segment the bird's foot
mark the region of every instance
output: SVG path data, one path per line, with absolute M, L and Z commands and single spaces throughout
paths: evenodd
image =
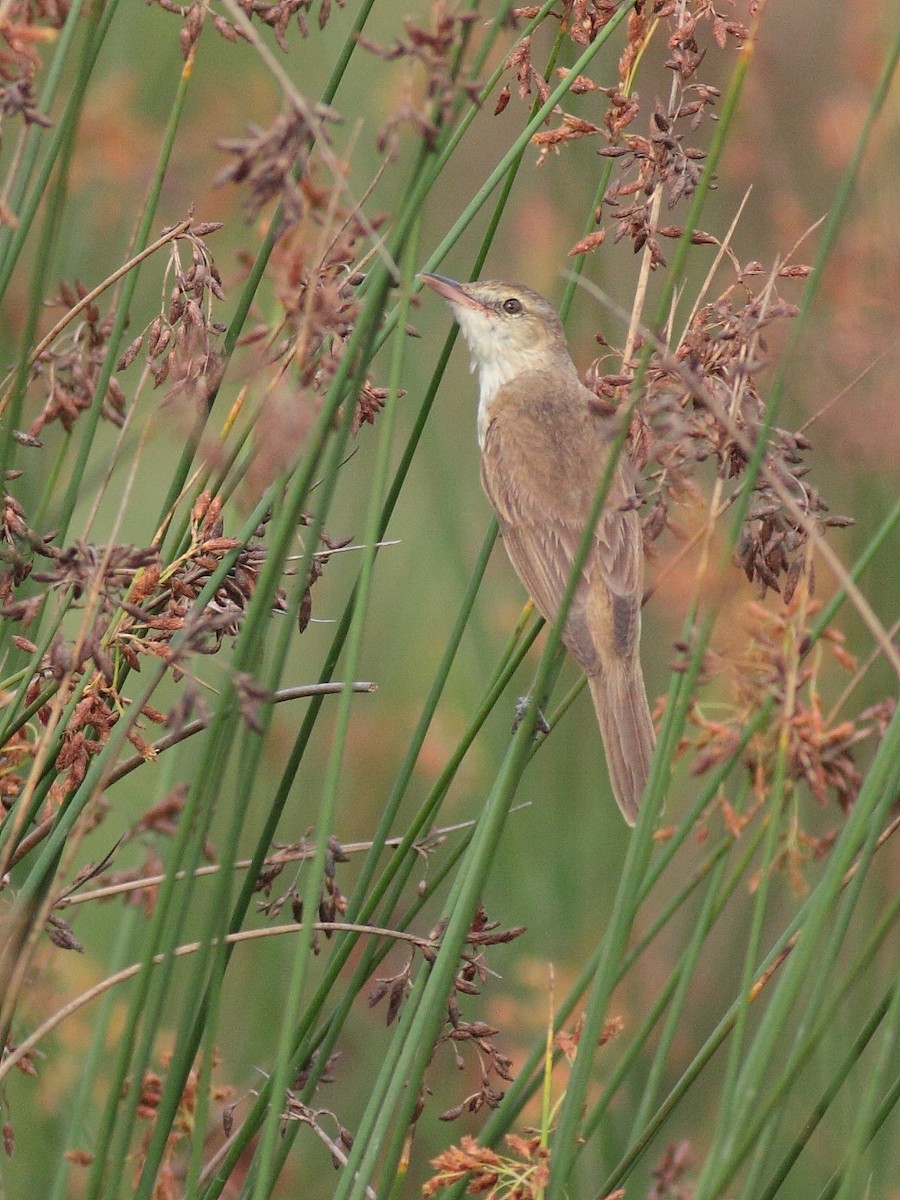
M 531 702 L 530 693 L 518 698 L 514 708 L 514 720 L 512 726 L 512 733 L 516 731 L 527 713 Z M 541 709 L 537 707 L 533 720 L 535 733 L 550 734 L 550 726 Z

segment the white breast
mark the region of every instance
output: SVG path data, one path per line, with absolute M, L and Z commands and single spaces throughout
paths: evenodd
M 517 341 L 511 344 L 508 331 L 500 319 L 460 304 L 453 305 L 457 321 L 471 352 L 471 369 L 479 374 L 479 402 L 477 424 L 479 446 L 483 449 L 490 419 L 490 408 L 497 393 L 515 377 L 525 372 L 543 367 L 546 357 L 545 347 L 536 345 L 526 349 Z
M 492 359 L 487 362 L 479 361 L 473 354 L 472 371 L 477 370 L 479 375 L 479 399 L 477 419 L 477 433 L 479 446 L 483 451 L 490 418 L 490 409 L 494 399 L 503 386 L 511 380 L 516 372 L 510 369 L 509 360 Z

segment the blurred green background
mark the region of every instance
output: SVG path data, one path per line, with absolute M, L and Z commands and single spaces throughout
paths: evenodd
M 412 731 L 488 526 L 489 508 L 480 488 L 474 426 L 475 389 L 463 345 L 457 345 L 378 561 L 359 677 L 377 682 L 377 693 L 357 698 L 342 785 L 338 838 L 352 843 L 369 837 Z M 854 0 L 793 0 L 768 7 L 742 101 L 702 226 L 722 238 L 744 196 L 748 200 L 731 242 L 739 261 L 813 260 L 816 233 L 792 249 L 828 210 L 866 113 L 897 8 Z M 895 84 L 866 154 L 852 214 L 826 272 L 812 319 L 790 361 L 780 423 L 792 429 L 834 400 L 810 430 L 812 479 L 836 510 L 857 522 L 830 540 L 846 565 L 857 557 L 893 502 L 900 459 L 898 367 L 900 92 Z M 484 904 L 502 926 L 527 925 L 527 934 L 489 960 L 500 975 L 471 1010 L 501 1029 L 496 1042 L 516 1061 L 548 1021 L 551 963 L 558 995 L 565 991 L 604 929 L 629 835 L 612 802 L 591 707 L 583 694 L 529 767 L 498 852 Z M 92 80 L 73 159 L 64 226 L 50 276 L 96 284 L 124 260 L 183 66 L 177 18 L 154 5 L 131 3 L 117 16 Z M 199 46 L 186 112 L 159 207 L 160 224 L 176 223 L 192 206 L 198 220 L 225 222 L 210 242 L 228 297 L 215 317 L 227 323 L 244 269 L 242 254 L 256 252 L 268 213 L 248 224 L 238 188 L 214 186 L 226 158 L 216 142 L 269 124 L 280 108 L 279 90 L 251 47 L 227 42 L 206 30 Z M 528 149 L 482 275 L 525 282 L 557 301 L 564 289 L 568 249 L 580 238 L 602 162 L 588 139 L 537 165 L 538 150 Z M 499 545 L 407 798 L 410 813 L 437 776 L 480 699 L 485 681 L 522 609 L 523 592 Z M 225 987 L 217 1081 L 246 1094 L 270 1065 L 291 941 L 274 939 L 239 949 Z M 41 1195 L 56 1165 L 60 1100 L 77 1076 L 92 1017 L 89 1007 L 60 1027 L 37 1079 L 17 1077 L 8 1088 L 18 1145 L 3 1169 L 7 1195 Z M 421 103 L 420 81 L 405 62 L 383 62 L 359 47 L 334 102 L 344 122 L 332 132 L 336 151 L 350 160 L 349 191 L 360 197 L 382 164 L 376 133 L 401 102 Z M 500 117 L 487 102 L 428 202 L 419 238 L 423 263 L 523 124 L 526 110 L 516 95 Z M 114 903 L 84 906 L 73 921 L 84 955 L 45 951 L 37 965 L 28 1009 L 35 1020 L 104 974 L 123 911 Z M 674 1080 L 718 1018 L 720 986 L 736 982 L 749 910 L 742 893 L 706 948 L 709 975 L 695 979 L 690 1006 L 694 1026 L 681 1032 L 670 1063 Z M 467 758 L 441 814 L 446 823 L 476 817 L 509 741 L 515 698 L 529 686 L 534 652 Z M 360 1004 L 330 1085 L 319 1096 L 352 1130 L 386 1038 L 383 1006 L 370 1012 Z M 314 592 L 312 627 L 294 645 L 285 681 L 298 684 L 315 678 L 356 573 L 352 551 L 334 556 Z M 188 419 L 174 406 L 157 431 L 118 540 L 144 545 L 152 534 L 170 468 L 186 437 Z M 676 574 L 645 609 L 643 657 L 651 702 L 665 690 L 691 583 Z M 413 318 L 421 338 L 408 349 L 396 444 L 403 447 L 451 322 L 444 305 L 425 295 Z M 319 96 L 356 12 L 351 0 L 305 40 L 291 30 L 285 68 L 306 97 Z M 445 1047 L 418 1135 L 414 1178 L 422 1177 L 426 1156 L 481 1123 L 467 1116 L 448 1130 L 435 1117 L 478 1086 L 475 1063 L 459 1076 Z M 614 1007 L 634 1027 L 682 947 L 697 912 L 689 903 L 631 974 Z M 334 538 L 361 537 L 376 440 L 364 426 L 326 526 Z M 313 826 L 332 720 L 326 707 L 278 835 L 295 843 Z M 109 791 L 112 812 L 84 854 L 99 859 L 151 800 L 159 766 L 148 765 Z M 813 1196 L 853 1112 L 852 1089 L 845 1089 L 792 1178 L 791 1197 Z M 640 265 L 629 241 L 608 239 L 588 260 L 585 274 L 627 311 Z M 624 341 L 623 322 L 580 289 L 567 328 L 575 359 L 584 368 L 595 355 L 598 328 L 614 346 Z M 329 1196 L 333 1185 L 328 1152 L 308 1136 L 282 1180 L 282 1195 Z M 724 1058 L 716 1062 L 659 1142 L 689 1137 L 699 1157 Z M 870 567 L 860 585 L 887 629 L 896 620 L 897 542 Z M 22 260 L 4 304 L 0 343 L 4 364 L 16 359 L 34 247 Z M 397 209 L 414 140 L 402 131 L 397 162 L 387 165 L 366 206 L 370 217 Z M 365 35 L 385 45 L 401 35 L 404 16 L 427 20 L 431 5 L 408 0 L 402 5 L 376 5 Z M 278 778 L 300 719 L 295 704 L 279 706 L 266 753 L 266 771 Z M 131 325 L 142 329 L 158 310 L 163 264 L 153 259 L 142 268 Z M 715 644 L 725 653 L 740 637 L 739 608 L 753 591 L 735 570 Z M 488 223 L 489 203 L 439 269 L 465 279 Z M 637 79 L 642 99 L 668 95 L 669 76 L 654 45 Z M 855 691 L 854 712 L 891 691 L 890 669 L 877 660 Z M 900 1176 L 896 1120 L 879 1139 L 877 1187 Z M 698 785 L 681 764 L 664 819 L 675 822 Z M 846 606 L 839 621 L 850 651 L 865 659 L 872 641 Z M 227 377 L 209 428 L 223 422 L 252 356 Z M 602 1142 L 583 1156 L 584 1191 L 612 1165 Z M 639 1068 L 612 1113 L 624 1130 L 643 1079 Z M 898 851 L 889 845 L 877 870 L 886 893 L 897 885 Z M 804 827 L 823 833 L 841 819 L 836 809 L 816 812 L 810 799 Z M 696 248 L 687 291 L 706 275 L 715 247 Z M 734 49 L 710 62 L 703 78 L 728 82 Z M 99 512 L 94 537 L 110 526 L 119 500 L 114 486 Z M 600 96 L 569 100 L 573 112 L 598 121 Z M 117 432 L 102 425 L 94 460 L 98 472 Z M 836 665 L 822 670 L 833 701 L 848 678 Z M 177 752 L 176 778 L 192 777 L 191 742 Z M 255 832 L 257 795 L 233 795 Z M 616 82 L 611 56 L 591 68 L 598 83 Z M 773 884 L 788 913 L 796 899 L 783 875 Z M 774 330 L 768 348 L 776 367 L 787 328 Z M 671 538 L 661 543 L 651 576 L 678 547 Z M 263 318 L 276 309 L 270 285 L 257 298 Z M 703 856 L 700 842 L 682 854 L 684 873 Z M 374 367 L 375 382 L 386 383 L 389 345 Z M 78 536 L 93 497 L 86 493 L 71 534 Z M 251 481 L 237 497 L 245 513 L 257 496 Z M 535 38 L 534 61 L 544 62 L 550 35 Z M 338 868 L 338 883 L 349 893 L 355 866 Z M 803 281 L 782 281 L 782 294 L 798 300 Z M 870 982 L 873 995 L 888 982 L 890 962 Z M 58 427 L 43 434 L 50 452 L 64 437 Z M 818 585 L 826 597 L 834 584 L 823 568 Z M 223 665 L 211 660 L 207 676 L 214 686 Z M 578 676 L 567 663 L 560 695 Z M 662 882 L 658 909 L 676 885 Z M 734 278 L 727 264 L 720 272 L 722 289 Z M 398 949 L 384 974 L 406 961 Z M 880 900 L 871 886 L 866 903 L 876 911 Z M 772 905 L 772 933 L 782 926 Z

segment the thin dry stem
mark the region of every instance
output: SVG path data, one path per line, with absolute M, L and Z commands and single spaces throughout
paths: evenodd
M 370 693 L 377 690 L 377 683 L 359 681 L 348 685 L 340 682 L 336 683 L 313 684 L 283 689 L 275 693 L 272 698 L 273 703 L 319 695 L 338 694 L 347 686 L 358 693 Z M 150 744 L 149 749 L 154 757 L 207 728 L 211 717 L 205 716 L 189 722 Z M 24 858 L 50 833 L 56 822 L 55 814 L 39 824 L 17 844 L 9 864 L 10 869 Z M 109 773 L 104 786 L 109 787 L 146 763 L 145 753 L 138 753 L 120 763 Z
M 192 215 L 170 229 L 152 244 L 123 264 L 105 279 L 88 292 L 72 307 L 63 316 L 38 344 L 29 356 L 27 365 L 32 366 L 71 322 L 112 286 L 142 262 L 153 255 L 164 246 L 184 235 L 195 222 Z M 0 416 L 4 412 L 11 394 L 8 389 L 0 402 Z
M 142 968 L 143 963 L 134 963 L 94 985 L 67 1003 L 48 1018 L 27 1037 L 5 1056 L 0 1066 L 0 1081 L 50 1033 L 69 1017 L 112 988 L 138 975 Z M 346 932 L 385 938 L 433 951 L 439 948 L 439 942 L 400 931 L 377 926 L 342 922 L 314 922 L 312 928 L 319 932 Z M 226 935 L 223 944 L 234 945 L 277 936 L 296 935 L 303 927 L 301 922 L 285 925 L 273 926 L 255 930 L 245 930 Z M 187 957 L 207 947 L 205 943 L 198 941 L 180 945 L 170 952 L 155 955 L 150 962 L 156 967 L 171 958 Z M 217 946 L 222 944 L 219 939 L 215 939 L 208 945 Z
M 109 885 L 84 892 L 59 897 L 53 908 L 64 908 L 92 901 L 98 901 L 159 886 L 167 879 L 167 874 L 157 874 Z M 452 834 L 473 828 L 476 823 L 474 819 L 439 827 L 429 831 L 413 848 L 422 853 Z M 267 857 L 263 863 L 263 868 L 305 861 L 314 858 L 316 850 L 314 845 L 281 850 Z M 341 843 L 341 851 L 348 855 L 368 852 L 374 846 L 372 841 Z M 223 869 L 219 863 L 194 869 L 190 874 L 192 878 L 213 876 Z M 248 870 L 252 864 L 252 859 L 237 860 L 233 865 L 234 870 Z M 391 848 L 399 846 L 405 838 L 399 835 L 385 840 L 384 846 Z M 175 880 L 182 880 L 188 877 L 188 872 L 180 871 L 175 874 Z M 509 812 L 514 813 L 528 807 L 527 803 L 513 807 Z
M 627 371 L 642 320 L 642 316 L 654 260 L 654 256 L 650 244 L 644 246 L 638 281 L 622 357 L 623 369 Z M 663 182 L 659 182 L 655 187 L 651 205 L 650 227 L 653 233 L 657 231 L 664 190 Z M 670 88 L 669 115 L 673 115 L 677 108 L 677 100 L 679 92 L 679 82 L 677 74 L 673 74 Z M 660 24 L 657 18 L 653 23 L 644 41 L 641 51 L 641 55 Z M 633 77 L 639 63 L 640 56 L 634 65 L 629 84 L 633 84 Z M 684 0 L 680 0 L 679 11 L 682 15 L 684 11 Z

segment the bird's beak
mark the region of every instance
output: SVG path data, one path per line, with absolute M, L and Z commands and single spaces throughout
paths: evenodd
M 424 272 L 417 275 L 419 279 L 449 303 L 483 311 L 485 306 L 467 292 L 465 286 L 456 281 L 439 275 Z

